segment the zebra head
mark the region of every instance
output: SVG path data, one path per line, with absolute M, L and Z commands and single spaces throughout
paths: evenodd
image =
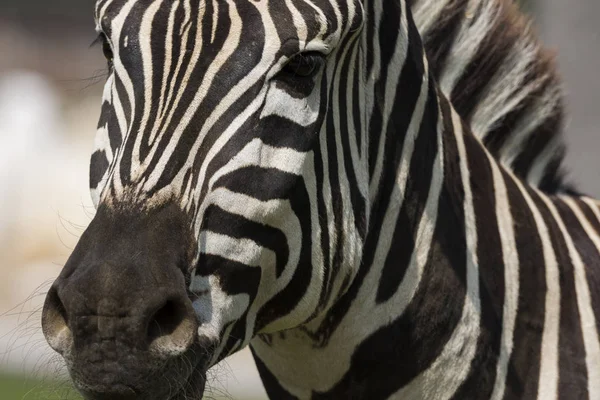
M 48 294 L 43 315 L 43 330 L 50 345 L 64 357 L 76 387 L 89 399 L 131 399 L 200 398 L 207 368 L 246 345 L 252 340 L 267 340 L 268 334 L 297 327 L 319 316 L 347 286 L 358 266 L 367 223 L 368 175 L 364 115 L 350 112 L 368 101 L 358 96 L 365 75 L 360 34 L 364 17 L 362 4 L 358 1 L 305 0 L 99 0 L 96 5 L 96 25 L 110 66 L 90 171 L 91 194 L 98 211 Z

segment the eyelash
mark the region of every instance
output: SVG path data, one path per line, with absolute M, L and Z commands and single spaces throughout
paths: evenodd
M 287 75 L 304 78 L 312 78 L 317 74 L 325 63 L 325 58 L 323 54 L 316 52 L 307 52 L 305 53 L 300 53 L 292 57 L 282 69 L 281 72 Z
M 114 56 L 110 43 L 107 37 L 104 33 L 100 33 L 94 41 L 91 46 L 101 45 L 103 53 L 107 61 L 109 69 L 112 69 Z

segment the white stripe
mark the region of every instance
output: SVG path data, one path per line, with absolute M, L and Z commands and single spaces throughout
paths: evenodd
M 214 255 L 246 265 L 250 267 L 275 266 L 275 255 L 271 250 L 260 245 L 251 239 L 243 238 L 236 238 L 207 230 L 203 230 L 200 234 L 198 240 L 201 253 L 205 254 Z
M 499 231 L 504 266 L 505 294 L 503 309 L 502 331 L 500 353 L 498 358 L 494 388 L 490 400 L 501 400 L 504 395 L 509 362 L 513 348 L 513 338 L 519 298 L 519 261 L 515 238 L 514 223 L 510 207 L 506 185 L 497 163 L 491 155 L 486 152 L 490 165 L 494 182 L 494 189 L 496 204 L 496 215 Z
M 167 96 L 167 90 L 169 71 L 171 70 L 172 66 L 173 37 L 174 29 L 175 15 L 180 1 L 176 1 L 171 9 L 167 25 L 167 31 L 164 46 L 164 58 L 160 95 L 158 102 L 158 121 L 164 116 L 165 108 L 168 103 Z M 152 143 L 160 125 L 160 124 L 156 123 L 152 128 L 152 132 L 147 140 Z M 182 44 L 186 43 L 186 38 L 182 36 L 180 40 Z M 181 55 L 186 53 L 181 51 L 179 60 L 181 60 Z M 156 65 L 155 68 L 160 68 L 160 65 Z M 176 72 L 173 76 L 177 76 Z
M 145 137 L 145 132 L 148 122 L 152 105 L 152 95 L 154 84 L 154 74 L 153 55 L 151 39 L 153 22 L 161 4 L 159 1 L 155 1 L 145 10 L 139 30 L 138 36 L 139 48 L 141 54 L 144 79 L 143 94 L 143 98 L 136 99 L 142 102 L 143 109 L 139 127 L 135 141 L 133 150 L 131 154 L 131 161 L 130 174 L 132 181 L 136 181 L 141 174 L 145 172 L 140 166 L 140 147 L 142 142 Z M 172 35 L 169 34 L 167 42 L 171 39 Z
M 213 8 L 213 14 L 212 27 L 210 43 L 214 43 L 216 37 L 216 33 L 219 20 L 219 1 L 214 1 L 212 2 Z M 201 26 L 200 22 L 201 20 L 198 21 L 198 26 Z
M 130 121 L 135 120 L 135 101 L 133 84 L 117 53 L 116 52 L 113 61 L 113 75 L 116 75 L 120 80 L 125 90 L 128 101 L 131 106 Z M 112 28 L 110 40 L 112 44 L 118 44 L 120 40 L 123 26 L 126 19 L 136 2 L 135 0 L 129 0 L 119 11 L 118 15 L 111 20 L 111 26 Z M 113 86 L 113 95 L 112 95 L 115 113 L 118 121 L 122 139 L 123 144 L 129 135 L 129 129 L 124 112 L 122 100 L 119 96 L 116 86 L 116 77 L 114 79 L 115 83 Z M 116 153 L 111 172 L 109 174 L 113 186 L 116 192 L 122 192 L 123 189 L 121 180 L 120 169 L 120 162 L 122 158 L 121 148 Z M 108 192 L 104 191 L 103 196 Z
M 315 86 L 318 90 L 313 90 L 308 97 L 296 98 L 290 95 L 288 91 L 279 87 L 276 82 L 270 82 L 269 89 L 260 116 L 261 119 L 274 115 L 289 120 L 302 127 L 307 127 L 315 123 L 319 117 L 320 111 L 321 94 L 319 89 L 321 85 L 321 76 L 315 78 L 316 80 Z M 283 135 L 287 132 L 279 132 Z

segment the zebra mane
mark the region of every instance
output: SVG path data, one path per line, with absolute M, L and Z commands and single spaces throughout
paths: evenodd
M 508 169 L 530 184 L 550 193 L 569 190 L 569 185 L 565 183 L 562 167 L 565 151 L 563 135 L 564 110 L 562 82 L 558 74 L 553 55 L 543 47 L 532 28 L 530 21 L 512 0 L 409 0 L 433 73 L 446 96 L 495 158 Z

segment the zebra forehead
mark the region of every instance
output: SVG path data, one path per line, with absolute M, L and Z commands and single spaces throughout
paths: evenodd
M 277 23 L 278 36 L 282 39 L 291 39 L 280 36 L 286 36 L 285 31 L 290 35 L 298 36 L 301 41 L 308 41 L 321 38 L 333 46 L 344 32 L 355 31 L 363 22 L 362 4 L 360 0 L 341 1 L 325 0 L 243 0 L 239 1 L 229 0 L 97 0 L 95 8 L 96 29 L 109 34 L 113 24 L 121 25 L 132 22 L 127 18 L 131 14 L 140 16 L 137 21 L 141 21 L 141 15 L 153 8 L 153 19 L 160 23 L 161 18 L 166 25 L 175 16 L 174 11 L 180 11 L 184 18 L 177 24 L 186 25 L 195 20 L 201 25 L 211 24 L 213 32 L 222 13 L 227 19 L 231 18 L 232 10 L 236 10 L 236 16 L 242 24 L 255 24 L 265 26 L 264 18 L 272 19 L 271 24 Z

